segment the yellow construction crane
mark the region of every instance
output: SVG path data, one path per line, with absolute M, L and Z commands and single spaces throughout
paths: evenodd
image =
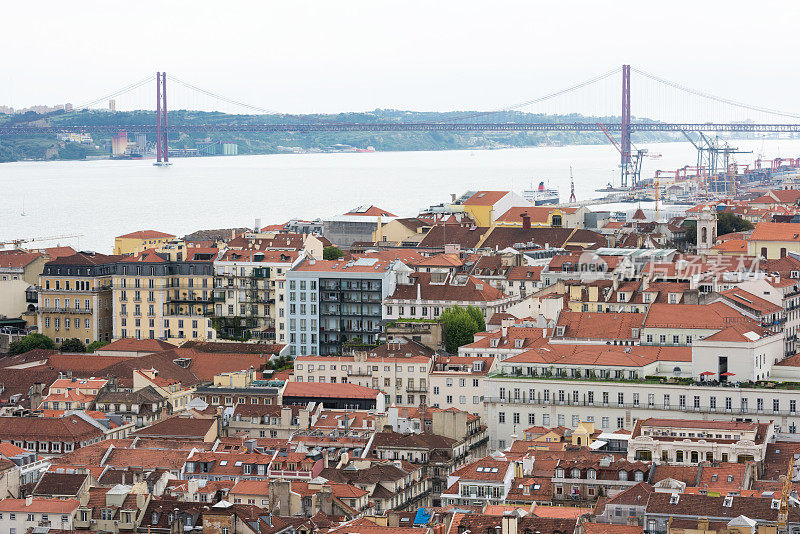
M 791 489 L 793 470 L 794 465 L 793 460 L 790 460 L 786 478 L 784 482 L 781 497 L 777 522 L 777 534 L 786 534 L 788 531 L 788 522 L 789 500 Z
M 83 237 L 83 234 L 71 234 L 67 235 L 62 235 L 42 237 L 38 238 L 22 239 L 16 239 L 8 241 L 4 241 L 0 242 L 0 249 L 1 249 L 8 245 L 12 245 L 16 249 L 20 249 L 22 244 L 29 243 L 58 240 L 62 239 L 75 238 Z

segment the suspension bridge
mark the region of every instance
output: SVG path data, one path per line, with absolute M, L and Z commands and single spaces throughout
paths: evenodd
M 45 120 L 23 123 L 0 123 L 0 136 L 41 135 L 73 132 L 116 133 L 122 129 L 130 133 L 155 134 L 157 162 L 168 161 L 168 136 L 179 132 L 194 133 L 216 133 L 221 132 L 256 133 L 381 132 L 596 132 L 605 134 L 620 153 L 620 185 L 624 187 L 636 185 L 644 151 L 636 150 L 631 141 L 632 134 L 640 132 L 717 133 L 800 133 L 800 114 L 748 104 L 709 94 L 665 79 L 629 65 L 623 65 L 616 69 L 568 87 L 524 102 L 490 111 L 466 113 L 451 119 L 438 121 L 350 122 L 327 119 L 312 121 L 307 116 L 283 114 L 221 95 L 173 76 L 169 79 L 182 88 L 246 110 L 251 114 L 278 116 L 279 122 L 258 122 L 251 120 L 220 123 L 206 123 L 168 121 L 167 94 L 167 75 L 163 72 L 156 73 L 156 111 L 154 123 L 61 124 Z M 619 114 L 611 113 L 603 120 L 573 120 L 560 122 L 534 121 L 493 121 L 492 117 L 502 113 L 526 109 L 592 88 L 601 82 L 614 79 L 615 75 L 621 75 L 621 84 Z M 634 118 L 632 112 L 631 72 L 662 89 L 668 89 L 706 104 L 698 109 L 698 114 L 704 114 L 710 106 L 716 106 L 713 120 L 685 121 Z M 152 84 L 154 76 L 149 77 L 76 107 L 75 111 L 84 110 Z M 745 113 L 734 120 L 719 120 L 721 107 Z M 645 104 L 663 103 L 666 99 L 660 94 L 645 96 L 639 100 Z M 680 103 L 672 106 L 690 114 L 695 111 Z M 560 112 L 561 116 L 570 116 L 570 112 Z M 619 142 L 611 135 L 618 134 Z

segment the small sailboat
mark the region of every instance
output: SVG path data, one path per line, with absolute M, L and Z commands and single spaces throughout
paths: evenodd
M 23 198 L 22 206 L 22 210 L 20 214 L 22 216 L 26 216 L 25 209 L 24 200 Z

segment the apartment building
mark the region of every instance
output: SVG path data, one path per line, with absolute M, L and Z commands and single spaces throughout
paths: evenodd
M 617 429 L 632 429 L 637 420 L 650 417 L 668 419 L 677 417 L 701 420 L 746 421 L 772 424 L 776 432 L 796 434 L 800 423 L 795 392 L 777 385 L 773 388 L 723 386 L 697 383 L 688 388 L 686 384 L 644 379 L 604 380 L 544 377 L 495 375 L 490 374 L 486 379 L 486 402 L 487 420 L 496 422 L 490 428 L 490 447 L 503 449 L 512 441 L 512 436 L 528 425 L 556 426 L 577 425 L 582 421 L 593 422 L 597 428 L 604 432 Z
M 484 399 L 484 381 L 495 361 L 495 357 L 470 355 L 463 355 L 455 356 L 443 355 L 436 358 L 429 376 L 429 404 L 435 407 L 454 407 L 481 416 L 485 421 L 486 413 Z
M 67 339 L 76 338 L 87 344 L 96 341 L 111 341 L 114 331 L 114 324 L 112 314 L 112 279 L 116 262 L 120 260 L 121 256 L 112 256 L 91 252 L 79 252 L 46 263 L 39 279 L 39 291 L 37 313 L 37 321 L 39 332 L 59 343 Z
M 147 249 L 154 249 L 159 247 L 174 239 L 175 235 L 153 230 L 141 230 L 115 237 L 114 250 L 114 255 L 134 255 Z
M 213 261 L 217 253 L 216 249 L 189 248 L 185 250 L 186 258 L 177 259 L 177 253 L 147 251 L 120 259 L 116 266 L 113 278 L 113 302 L 114 338 L 157 339 L 171 341 L 177 344 L 186 340 L 196 340 L 203 341 L 216 339 L 216 334 L 212 325 L 213 303 Z
M 428 381 L 434 354 L 433 350 L 416 342 L 403 338 L 397 338 L 393 341 L 370 350 L 357 350 L 350 356 L 331 357 L 325 356 L 300 356 L 296 358 L 292 379 L 297 382 L 336 383 L 351 383 L 381 391 L 386 396 L 386 405 L 394 404 L 415 406 L 421 403 L 427 403 L 429 394 Z
M 506 311 L 517 299 L 507 295 L 487 282 L 466 274 L 453 275 L 448 273 L 432 272 L 399 273 L 396 288 L 385 300 L 384 305 L 386 318 L 391 320 L 398 319 L 421 319 L 436 320 L 446 308 L 453 306 L 475 306 L 481 311 L 488 322 L 495 313 Z
M 6 498 L 0 501 L 0 523 L 5 531 L 12 533 L 22 533 L 39 528 L 46 527 L 69 531 L 73 530 L 77 510 L 81 503 L 78 499 L 35 498 L 22 499 Z
M 773 439 L 774 427 L 770 422 L 723 421 L 659 418 L 647 418 L 636 421 L 628 446 L 628 459 L 642 461 L 681 465 L 695 465 L 703 461 L 711 463 L 730 463 L 760 462 L 764 460 L 767 450 L 767 444 Z
M 343 353 L 343 346 L 348 343 L 375 345 L 381 332 L 381 322 L 384 318 L 381 302 L 395 290 L 397 272 L 410 273 L 411 269 L 387 253 L 363 254 L 351 261 L 334 261 L 303 259 L 286 274 L 287 296 L 288 343 L 291 355 L 339 355 Z
M 286 304 L 286 273 L 304 257 L 306 253 L 296 250 L 226 249 L 214 263 L 214 314 L 221 323 L 221 328 L 227 335 L 279 341 L 285 344 L 287 331 Z
M 43 271 L 47 258 L 43 253 L 19 250 L 0 251 L 0 316 L 11 317 L 19 317 L 26 312 L 34 313 L 37 300 L 31 296 L 35 297 L 39 278 Z

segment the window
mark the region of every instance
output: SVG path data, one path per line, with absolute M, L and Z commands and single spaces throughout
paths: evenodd
M 505 423 L 505 412 L 500 412 L 499 411 L 498 416 L 499 423 Z

